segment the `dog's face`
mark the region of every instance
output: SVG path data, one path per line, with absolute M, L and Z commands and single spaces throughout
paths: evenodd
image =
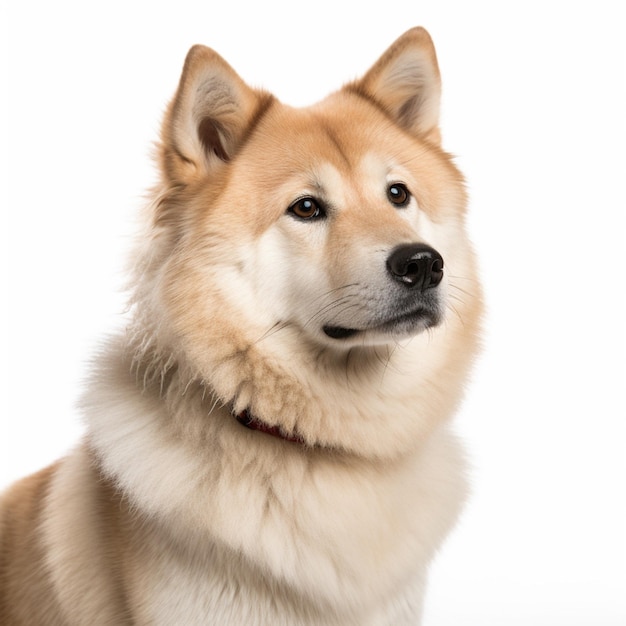
M 311 108 L 297 110 L 283 105 L 267 94 L 250 89 L 221 58 L 206 48 L 193 48 L 188 57 L 179 89 L 164 127 L 162 162 L 169 188 L 157 219 L 169 232 L 172 249 L 165 273 L 164 292 L 174 319 L 188 326 L 192 319 L 199 332 L 213 324 L 250 329 L 256 339 L 282 329 L 294 329 L 304 341 L 335 349 L 395 342 L 440 324 L 447 309 L 448 269 L 463 263 L 466 250 L 461 223 L 465 202 L 462 178 L 440 146 L 437 120 L 439 77 L 434 51 L 427 33 L 417 28 L 401 38 L 364 77 Z
M 256 314 L 263 309 L 268 329 L 274 324 L 290 325 L 314 342 L 341 349 L 356 345 L 393 342 L 438 324 L 444 316 L 446 283 L 444 279 L 448 242 L 453 237 L 454 213 L 463 203 L 463 192 L 459 177 L 440 152 L 408 135 L 357 95 L 341 93 L 311 111 L 281 110 L 269 112 L 236 161 L 225 196 L 238 197 L 246 208 L 241 221 L 248 236 L 234 241 L 240 275 L 230 277 L 229 285 L 248 292 Z

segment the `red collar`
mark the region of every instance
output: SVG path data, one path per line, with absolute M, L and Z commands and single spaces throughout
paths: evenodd
M 288 434 L 281 430 L 279 426 L 271 426 L 263 422 L 251 414 L 248 409 L 246 409 L 235 416 L 237 421 L 248 429 L 259 431 L 278 438 L 294 443 L 305 444 L 304 439 L 296 434 Z

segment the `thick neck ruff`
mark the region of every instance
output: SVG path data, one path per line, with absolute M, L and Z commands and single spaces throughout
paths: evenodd
M 248 409 L 246 409 L 235 416 L 237 421 L 248 429 L 259 431 L 272 436 L 291 442 L 305 445 L 305 441 L 299 435 L 286 433 L 281 430 L 279 426 L 271 426 L 263 422 L 251 414 Z

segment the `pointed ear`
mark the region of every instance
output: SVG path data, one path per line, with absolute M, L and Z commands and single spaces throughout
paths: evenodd
M 431 38 L 425 29 L 418 27 L 410 30 L 400 37 L 382 56 L 361 80 L 347 87 L 374 101 L 385 110 L 406 130 L 436 143 L 441 141 L 438 127 L 441 86 L 440 76 L 434 47 Z
M 227 162 L 233 158 L 253 121 L 258 118 L 260 110 L 268 105 L 271 98 L 268 94 L 251 89 L 219 55 L 209 48 L 196 44 L 187 54 L 179 86 L 166 114 L 162 130 L 162 142 L 161 161 L 164 173 L 172 183 L 185 183 L 207 174 L 222 162 Z

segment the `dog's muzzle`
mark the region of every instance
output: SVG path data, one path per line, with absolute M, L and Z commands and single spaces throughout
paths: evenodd
M 324 334 L 333 339 L 346 339 L 365 331 L 374 331 L 395 336 L 411 334 L 436 325 L 441 321 L 441 308 L 435 288 L 442 282 L 444 263 L 442 256 L 434 249 L 422 243 L 400 245 L 393 249 L 386 260 L 386 266 L 390 289 L 386 307 L 373 315 L 369 323 L 360 327 L 342 326 L 328 324 L 323 327 Z

